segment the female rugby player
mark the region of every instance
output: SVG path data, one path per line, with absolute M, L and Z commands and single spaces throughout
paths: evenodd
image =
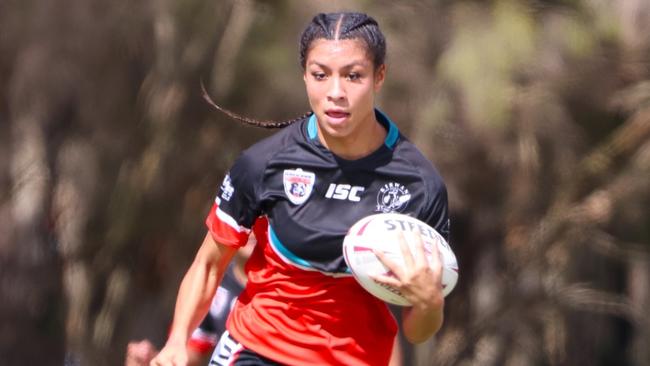
M 248 280 L 229 317 L 227 328 L 211 360 L 212 365 L 384 365 L 388 364 L 397 326 L 385 303 L 363 290 L 352 277 L 342 257 L 342 240 L 349 227 L 362 217 L 379 212 L 399 212 L 417 217 L 448 237 L 447 196 L 443 181 L 431 164 L 400 132 L 388 116 L 375 108 L 375 98 L 386 77 L 385 40 L 375 20 L 365 14 L 353 13 L 318 14 L 303 32 L 300 43 L 300 57 L 311 113 L 297 120 L 267 124 L 242 118 L 245 122 L 266 127 L 287 127 L 243 152 L 226 175 L 207 219 L 208 233 L 180 286 L 171 333 L 165 346 L 151 365 L 185 365 L 187 358 L 186 344 L 190 332 L 202 319 L 225 270 L 238 247 L 246 243 L 248 235 L 253 232 L 259 241 L 246 265 Z M 442 324 L 444 300 L 441 290 L 441 268 L 439 263 L 430 268 L 425 262 L 420 240 L 418 253 L 407 253 L 407 268 L 401 269 L 383 258 L 396 277 L 378 277 L 377 281 L 398 288 L 413 305 L 404 309 L 402 330 L 406 338 L 413 343 L 423 342 L 436 333 Z

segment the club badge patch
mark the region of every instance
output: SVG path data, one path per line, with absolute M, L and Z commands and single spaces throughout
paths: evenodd
M 377 204 L 376 211 L 385 213 L 394 212 L 399 212 L 404 208 L 411 197 L 411 195 L 406 187 L 398 183 L 392 182 L 384 185 L 379 191 L 377 198 Z
M 299 168 L 294 170 L 284 170 L 283 179 L 284 191 L 291 202 L 297 205 L 304 203 L 309 197 L 312 191 L 315 181 L 315 173 L 304 171 Z

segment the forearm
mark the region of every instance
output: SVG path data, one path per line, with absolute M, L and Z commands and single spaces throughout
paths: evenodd
M 429 307 L 416 306 L 408 308 L 404 308 L 403 313 L 403 321 L 402 328 L 404 335 L 409 342 L 414 343 L 421 343 L 427 340 L 441 328 L 443 321 L 443 317 L 444 299 L 441 302 Z
M 185 343 L 190 336 L 190 332 L 197 327 L 202 318 L 207 312 L 211 299 L 211 294 L 214 294 L 218 285 L 220 275 L 216 268 L 211 268 L 202 263 L 198 263 L 195 261 L 186 274 L 181 283 L 177 298 L 170 337 L 170 341 L 179 341 Z
M 208 233 L 192 264 L 181 283 L 177 298 L 173 321 L 168 343 L 186 344 L 191 333 L 199 324 L 207 312 L 217 288 L 235 249 L 226 247 L 215 243 Z

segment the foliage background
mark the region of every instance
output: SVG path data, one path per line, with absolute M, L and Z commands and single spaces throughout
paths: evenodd
M 461 283 L 447 301 L 445 327 L 433 340 L 416 348 L 408 363 L 418 365 L 650 365 L 650 339 L 650 2 L 643 0 L 423 0 L 419 1 L 173 0 L 0 0 L 0 297 L 0 365 L 54 364 L 120 365 L 127 341 L 146 337 L 163 344 L 178 284 L 205 232 L 203 221 L 223 174 L 240 151 L 269 133 L 242 126 L 211 110 L 200 98 L 200 80 L 204 80 L 215 99 L 230 109 L 255 118 L 289 119 L 308 110 L 297 57 L 297 35 L 317 11 L 364 10 L 378 19 L 388 39 L 389 77 L 378 103 L 438 167 L 449 186 L 453 243 L 461 264 Z

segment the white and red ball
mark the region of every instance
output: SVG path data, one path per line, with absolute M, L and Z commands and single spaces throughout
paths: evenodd
M 405 262 L 400 249 L 399 238 L 399 233 L 403 232 L 412 253 L 418 253 L 414 251 L 415 239 L 415 234 L 420 235 L 423 241 L 425 254 L 431 264 L 432 255 L 437 255 L 436 250 L 440 252 L 440 257 L 442 264 L 442 276 L 443 296 L 447 296 L 454 288 L 458 279 L 458 265 L 455 255 L 446 240 L 435 230 L 425 223 L 417 219 L 406 215 L 395 213 L 383 213 L 364 217 L 352 226 L 344 238 L 343 247 L 344 258 L 353 275 L 363 288 L 375 296 L 387 302 L 398 305 L 407 306 L 411 305 L 407 299 L 396 289 L 379 283 L 370 278 L 370 275 L 393 275 L 374 254 L 373 250 L 381 251 L 389 258 L 401 266 L 405 266 Z

